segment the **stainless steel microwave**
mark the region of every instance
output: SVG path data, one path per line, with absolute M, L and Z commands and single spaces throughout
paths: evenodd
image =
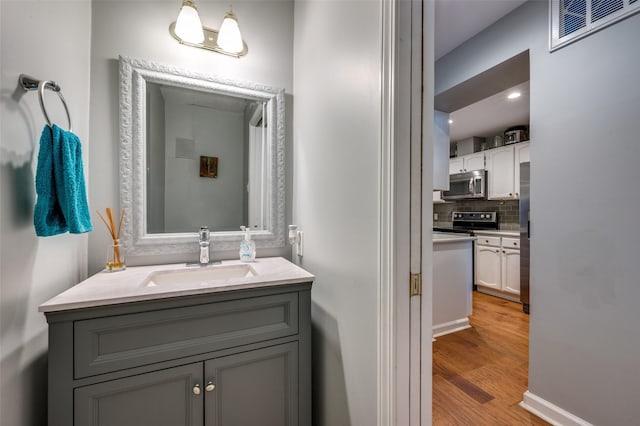
M 442 192 L 442 199 L 447 200 L 472 199 L 486 199 L 487 178 L 487 174 L 486 170 L 476 170 L 472 171 L 450 175 L 450 190 Z

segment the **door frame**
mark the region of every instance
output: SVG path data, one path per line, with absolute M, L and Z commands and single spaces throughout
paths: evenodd
M 377 413 L 378 425 L 408 425 L 415 426 L 431 424 L 432 362 L 432 277 L 432 198 L 433 178 L 432 167 L 421 167 L 433 164 L 433 120 L 422 117 L 433 117 L 434 67 L 434 2 L 391 0 L 382 0 L 382 23 L 381 121 L 379 201 L 378 308 L 378 372 Z M 422 296 L 410 297 L 409 284 L 411 273 L 422 273 Z M 410 357 L 411 334 L 418 343 L 418 356 Z M 416 375 L 419 379 L 411 383 L 411 377 Z

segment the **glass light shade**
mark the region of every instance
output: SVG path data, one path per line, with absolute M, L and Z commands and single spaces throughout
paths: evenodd
M 243 49 L 243 43 L 237 20 L 235 16 L 232 12 L 228 12 L 224 18 L 218 34 L 217 41 L 218 46 L 224 50 L 231 53 L 240 53 Z
M 184 41 L 191 43 L 202 43 L 204 40 L 204 34 L 202 28 L 202 24 L 199 17 L 195 4 L 188 0 L 185 0 L 182 5 L 180 12 L 175 25 L 175 34 Z

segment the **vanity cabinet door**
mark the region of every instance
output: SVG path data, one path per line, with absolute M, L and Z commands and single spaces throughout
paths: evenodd
M 74 424 L 85 426 L 141 426 L 145 425 L 162 426 L 202 426 L 203 416 L 202 362 L 157 371 L 77 388 L 74 392 Z
M 298 342 L 293 342 L 214 359 L 205 362 L 205 426 L 215 426 L 259 425 L 264 426 L 298 426 Z

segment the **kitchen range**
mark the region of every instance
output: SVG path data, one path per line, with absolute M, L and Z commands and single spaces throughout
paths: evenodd
M 457 232 L 468 233 L 472 236 L 474 231 L 481 230 L 498 230 L 499 226 L 498 221 L 498 212 L 454 212 L 452 214 L 452 228 L 438 228 L 437 230 L 445 232 Z

